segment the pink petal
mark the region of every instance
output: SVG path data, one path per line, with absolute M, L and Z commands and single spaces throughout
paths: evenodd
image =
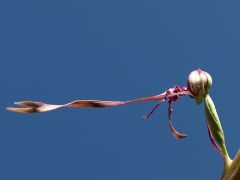
M 173 110 L 171 107 L 171 100 L 169 103 L 168 111 L 169 125 L 170 129 L 172 133 L 175 138 L 179 139 L 187 137 L 187 135 L 183 134 L 180 133 L 176 131 L 172 124 L 172 118 L 171 118 Z
M 146 115 L 142 117 L 147 120 L 154 112 L 159 106 L 163 101 L 164 101 L 166 100 L 163 100 L 159 102 L 154 106 L 154 108 Z

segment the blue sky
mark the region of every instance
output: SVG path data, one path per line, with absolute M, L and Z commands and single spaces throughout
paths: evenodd
M 229 153 L 232 158 L 239 148 L 240 122 L 237 117 L 239 97 L 238 92 L 239 86 L 240 46 L 240 14 L 238 1 L 211 1 L 173 0 L 169 1 L 155 0 L 123 0 L 119 1 L 105 0 L 70 0 L 66 1 L 60 0 L 23 1 L 12 0 L 0 2 L 0 67 L 1 87 L 0 154 L 0 179 L 9 180 L 70 180 L 100 180 L 153 180 L 166 179 L 170 180 L 183 179 L 219 179 L 222 173 L 223 163 L 221 157 L 211 146 L 206 130 L 203 105 L 197 107 L 192 99 L 185 97 L 174 105 L 173 121 L 176 129 L 189 135 L 186 139 L 176 140 L 169 131 L 167 121 L 167 104 L 162 105 L 149 121 L 145 121 L 140 117 L 146 114 L 153 106 L 155 102 L 140 103 L 104 109 L 74 109 L 69 108 L 40 114 L 21 114 L 5 111 L 5 106 L 11 106 L 14 101 L 32 100 L 60 104 L 79 99 L 126 100 L 158 94 L 175 85 L 186 85 L 187 77 L 192 70 L 201 68 L 209 72 L 213 78 L 213 86 L 210 92 L 217 108 L 224 129 Z

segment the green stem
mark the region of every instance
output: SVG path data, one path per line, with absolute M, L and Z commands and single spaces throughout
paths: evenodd
M 235 157 L 230 163 L 228 169 L 224 169 L 224 171 L 223 175 L 221 179 L 224 180 L 239 180 L 240 178 L 240 148 L 239 150 Z

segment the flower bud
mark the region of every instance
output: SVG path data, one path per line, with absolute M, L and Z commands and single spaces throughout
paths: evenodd
M 189 90 L 192 94 L 196 100 L 196 103 L 199 104 L 201 103 L 203 99 L 208 93 L 208 91 L 212 84 L 212 79 L 210 75 L 206 72 L 200 69 L 193 71 L 189 74 L 188 81 L 188 88 Z

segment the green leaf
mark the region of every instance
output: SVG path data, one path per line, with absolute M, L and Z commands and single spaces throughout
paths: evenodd
M 228 156 L 227 150 L 226 149 L 224 135 L 220 121 L 214 104 L 210 96 L 211 95 L 206 95 L 204 99 L 205 99 L 205 110 L 206 118 L 212 133 L 214 140 L 216 141 L 220 148 L 223 154 L 223 155 Z

